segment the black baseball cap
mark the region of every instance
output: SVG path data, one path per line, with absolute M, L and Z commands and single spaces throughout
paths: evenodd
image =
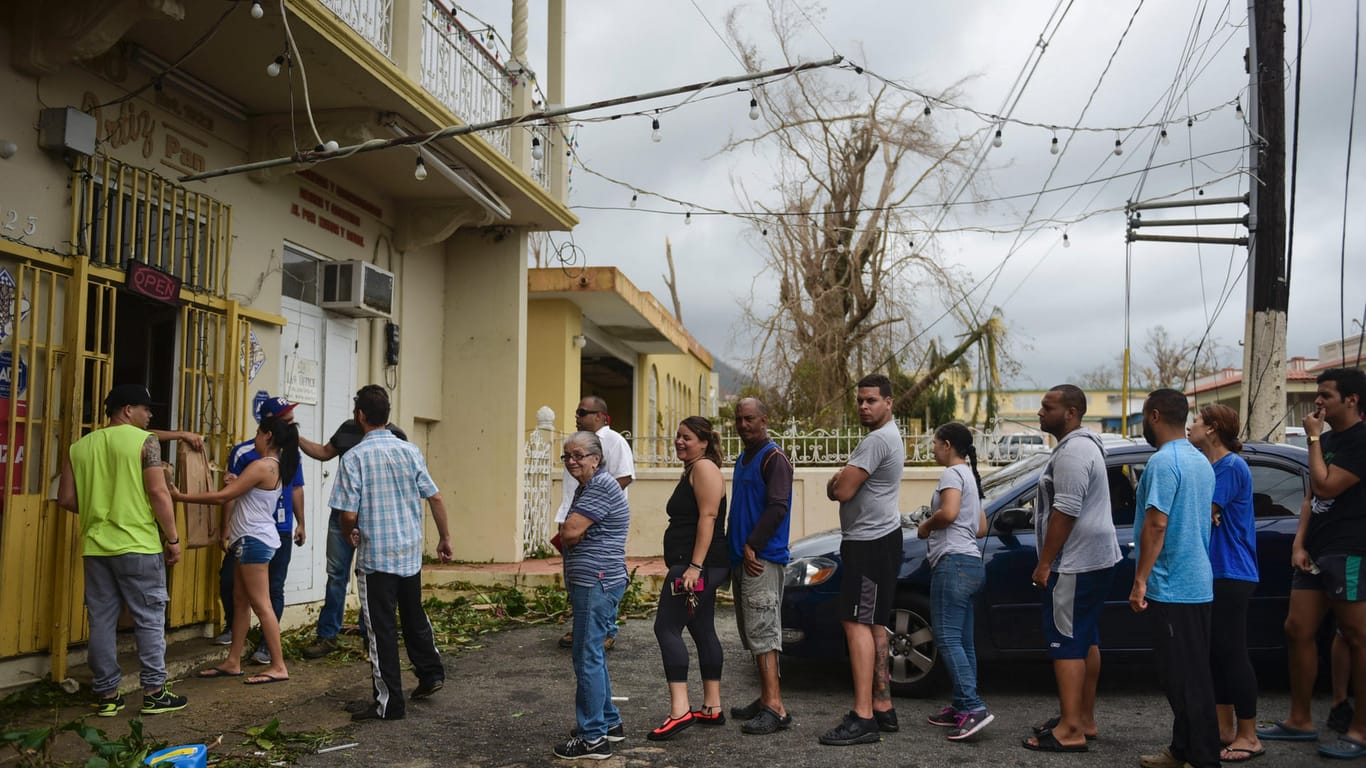
M 149 391 L 146 386 L 139 384 L 122 384 L 112 388 L 105 400 L 106 407 L 114 410 L 128 406 L 151 406 L 153 402 Z

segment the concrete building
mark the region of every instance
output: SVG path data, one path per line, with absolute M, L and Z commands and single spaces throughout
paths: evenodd
M 146 382 L 156 399 L 156 425 L 206 434 L 211 459 L 221 465 L 228 447 L 248 433 L 253 398 L 262 390 L 303 402 L 296 413 L 305 436 L 324 441 L 351 412 L 350 399 L 359 384 L 382 383 L 391 392 L 395 420 L 424 451 L 450 510 L 457 559 L 519 560 L 521 451 L 526 428 L 528 232 L 571 229 L 578 221 L 565 205 L 564 147 L 556 130 L 538 126 L 470 134 L 434 142 L 190 181 L 183 176 L 339 146 L 347 147 L 527 113 L 534 98 L 563 103 L 564 0 L 548 2 L 549 72 L 540 73 L 544 97 L 522 65 L 529 18 L 524 0 L 513 0 L 512 63 L 504 66 L 436 0 L 294 0 L 278 3 L 70 2 L 10 4 L 0 23 L 0 214 L 0 403 L 6 475 L 0 517 L 0 659 L 14 659 L 24 675 L 62 677 L 85 632 L 76 520 L 53 503 L 52 484 L 68 444 L 103 422 L 102 398 L 113 383 Z M 173 571 L 169 626 L 197 632 L 217 617 L 217 547 L 193 549 Z M 287 604 L 322 599 L 325 500 L 335 468 L 305 460 L 309 543 L 294 554 Z

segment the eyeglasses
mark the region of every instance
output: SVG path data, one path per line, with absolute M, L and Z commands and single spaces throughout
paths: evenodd
M 579 408 L 575 411 L 575 415 L 580 418 L 587 416 L 587 415 L 604 413 L 604 411 L 598 410 L 590 410 Z
M 595 455 L 590 453 L 568 453 L 564 454 L 561 454 L 560 458 L 563 463 L 572 460 L 576 462 L 581 462 L 593 455 Z

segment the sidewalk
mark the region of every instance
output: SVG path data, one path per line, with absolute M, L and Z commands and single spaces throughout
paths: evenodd
M 481 586 L 531 587 L 561 584 L 563 568 L 562 557 L 531 559 L 516 563 L 471 563 L 429 564 L 424 566 L 423 575 L 424 586 L 441 586 L 455 582 L 465 582 Z M 627 557 L 627 572 L 635 571 L 636 578 L 647 581 L 651 591 L 657 590 L 668 570 L 662 557 L 645 558 L 639 557 Z

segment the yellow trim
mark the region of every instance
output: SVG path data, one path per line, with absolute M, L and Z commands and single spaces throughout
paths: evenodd
M 410 79 L 407 74 L 318 0 L 291 0 L 287 4 L 299 19 L 307 23 L 341 52 L 346 54 L 370 74 L 388 85 L 411 106 L 439 126 L 464 125 L 463 121 L 444 104 L 419 84 Z M 462 144 L 490 169 L 498 173 L 552 217 L 555 223 L 567 230 L 577 225 L 580 220 L 565 205 L 557 201 L 525 172 L 480 136 L 468 134 L 450 139 Z
M 38 264 L 66 272 L 70 272 L 73 268 L 73 261 L 75 257 L 65 255 L 6 239 L 0 238 L 0 253 L 5 253 Z

